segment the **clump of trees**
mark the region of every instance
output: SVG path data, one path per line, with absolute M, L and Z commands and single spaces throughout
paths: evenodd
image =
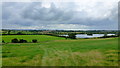
M 18 40 L 19 39 L 15 38 L 10 41 L 13 43 L 27 43 L 27 40 L 22 39 Z M 33 39 L 32 41 L 33 43 L 37 43 L 37 39 Z
M 8 30 L 8 35 L 10 35 L 11 30 Z
M 4 39 L 3 41 L 2 39 L 2 43 L 5 43 Z
M 37 39 L 33 39 L 32 41 L 33 43 L 37 43 Z
M 68 34 L 69 36 L 68 37 L 72 39 L 76 39 L 76 33 L 72 33 Z
M 10 41 L 13 43 L 19 43 L 19 40 L 16 38 L 15 38 Z
M 13 43 L 27 43 L 27 40 L 22 39 L 18 40 L 19 39 L 15 38 L 10 41 Z
M 17 35 L 22 35 L 23 33 L 22 32 L 18 32 Z
M 27 43 L 27 40 L 21 39 L 20 38 L 19 43 Z
M 93 34 L 92 33 L 90 34 L 91 33 L 87 34 L 87 35 L 92 36 Z
M 108 37 L 106 32 L 105 34 L 104 32 L 104 37 L 107 38 Z

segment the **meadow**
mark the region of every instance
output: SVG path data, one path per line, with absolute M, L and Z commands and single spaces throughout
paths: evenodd
M 119 63 L 118 56 L 118 52 L 119 54 L 118 47 L 118 38 L 107 38 L 99 39 L 101 38 L 95 39 L 67 39 L 59 37 L 50 36 L 44 35 L 3 35 L 2 38 L 6 43 L 5 42 L 2 46 L 2 65 L 5 66 L 118 66 L 118 61 Z M 10 43 L 12 38 L 24 39 L 30 42 L 31 42 L 32 39 L 37 39 L 38 41 L 38 43 Z
M 57 37 L 45 35 L 3 35 L 2 38 L 6 43 L 10 43 L 12 41 L 10 40 L 15 38 L 20 39 L 24 39 L 28 41 L 28 42 L 32 42 L 32 39 L 37 39 L 38 41 L 39 42 L 43 42 L 55 40 L 61 39 L 65 39 L 66 38 Z

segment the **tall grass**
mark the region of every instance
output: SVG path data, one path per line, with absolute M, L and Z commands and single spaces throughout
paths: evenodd
M 49 49 L 45 49 L 45 51 L 44 55 L 38 54 L 36 56 L 32 57 L 25 56 L 23 57 L 11 57 L 11 59 L 5 58 L 3 58 L 4 65 L 9 65 L 13 64 L 13 66 L 19 66 L 17 65 L 22 66 L 118 66 L 118 57 L 116 52 L 116 54 L 112 54 L 112 55 L 111 57 L 111 52 L 109 53 L 105 52 L 107 53 L 104 55 L 102 55 L 104 54 L 96 50 L 91 51 L 82 53 L 80 52 L 72 52 L 70 49 L 65 51 L 60 51 L 51 49 L 47 48 Z M 6 61 L 10 63 L 6 64 L 5 63 Z
M 42 66 L 48 66 L 46 65 L 51 66 L 88 66 L 92 65 L 90 66 L 95 65 L 101 65 L 102 62 L 104 58 L 102 54 L 100 52 L 96 51 L 92 51 L 85 53 L 75 52 L 71 52 L 71 50 L 67 51 L 59 51 L 55 50 L 51 51 L 52 50 L 44 52 L 46 53 L 43 58 L 42 61 Z
M 118 66 L 118 63 L 120 60 L 118 60 L 118 53 L 120 54 L 119 50 L 118 52 L 117 38 L 112 38 L 110 39 L 90 39 L 82 40 L 84 39 L 76 40 L 58 40 L 46 42 L 36 43 L 32 43 L 14 44 L 7 44 L 3 45 L 3 62 L 3 66 Z

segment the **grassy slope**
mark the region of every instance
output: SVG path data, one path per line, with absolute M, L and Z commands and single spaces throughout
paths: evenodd
M 117 65 L 117 61 L 118 61 L 117 57 L 118 43 L 117 45 L 118 39 L 116 38 L 111 38 L 109 39 L 88 39 L 70 40 L 62 40 L 60 39 L 52 41 L 37 43 L 33 43 L 13 44 L 5 44 L 3 47 L 3 65 L 6 66 L 25 66 L 31 66 L 29 65 L 36 66 L 82 66 L 80 65 L 87 66 L 104 66 Z

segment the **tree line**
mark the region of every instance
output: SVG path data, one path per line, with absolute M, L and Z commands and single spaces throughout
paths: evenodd
M 27 43 L 28 41 L 27 40 L 14 38 L 15 39 L 11 39 L 11 43 Z M 38 42 L 37 39 L 33 39 L 32 42 L 33 43 L 37 43 Z M 2 39 L 2 43 L 5 43 L 4 39 L 3 41 Z

